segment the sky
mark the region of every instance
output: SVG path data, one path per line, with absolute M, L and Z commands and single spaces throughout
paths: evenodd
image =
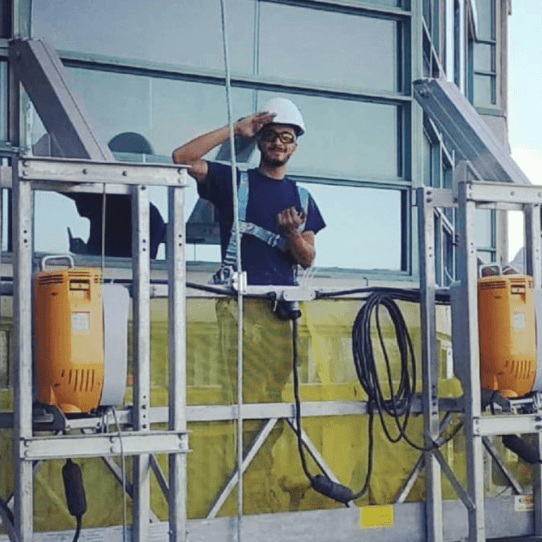
M 513 157 L 533 184 L 542 184 L 542 0 L 512 0 L 512 13 L 509 19 L 509 84 L 508 109 L 509 139 Z M 523 228 L 520 213 L 510 213 L 509 228 L 509 252 L 511 258 L 523 244 Z

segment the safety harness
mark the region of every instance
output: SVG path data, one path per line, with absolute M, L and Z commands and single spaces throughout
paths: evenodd
M 240 240 L 244 234 L 252 235 L 263 241 L 272 247 L 285 252 L 287 251 L 287 246 L 286 239 L 281 235 L 268 230 L 251 222 L 247 222 L 246 217 L 249 195 L 249 179 L 248 172 L 244 171 L 240 173 L 240 181 L 238 189 L 238 217 Z M 236 262 L 237 246 L 236 237 L 233 224 L 229 241 L 221 267 L 215 274 L 213 278 L 215 283 L 222 283 L 229 282 L 234 271 L 236 271 Z M 304 216 L 308 216 L 309 193 L 306 189 L 296 186 Z M 298 227 L 298 231 L 302 232 L 305 228 L 306 220 Z

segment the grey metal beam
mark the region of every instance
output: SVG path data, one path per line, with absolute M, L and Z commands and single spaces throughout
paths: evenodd
M 47 459 L 52 459 L 56 457 L 88 457 L 118 455 L 122 453 L 130 455 L 157 453 L 182 453 L 188 451 L 187 434 L 167 431 L 123 432 L 120 438 L 117 433 L 105 434 L 56 436 L 46 437 L 24 437 L 17 441 L 15 450 L 19 459 L 28 461 Z
M 471 162 L 483 179 L 493 181 L 502 181 L 520 184 L 530 184 L 529 180 L 513 160 L 510 155 L 467 99 L 454 84 L 443 79 L 422 79 L 414 83 L 414 96 L 425 112 L 437 126 L 442 133 L 448 146 L 454 149 L 459 160 L 467 160 Z
M 150 422 L 148 416 L 150 404 L 150 294 L 149 290 L 150 276 L 149 209 L 148 191 L 145 186 L 134 186 L 132 197 L 132 218 L 133 236 L 132 253 L 134 257 L 133 311 L 134 367 L 134 399 L 133 422 L 135 430 L 144 433 L 150 431 Z M 145 542 L 148 538 L 148 533 L 150 505 L 150 457 L 147 452 L 134 457 L 133 464 L 134 504 L 132 542 Z
M 186 411 L 186 264 L 185 253 L 186 247 L 182 189 L 170 187 L 168 196 L 169 210 L 168 236 L 167 240 L 169 349 L 168 358 L 169 382 L 169 394 L 168 417 L 170 430 L 179 431 L 186 431 L 187 424 Z M 184 542 L 186 538 L 186 512 L 187 508 L 186 485 L 187 471 L 186 456 L 172 453 L 169 457 L 169 500 L 170 542 Z M 181 170 L 180 185 L 186 184 L 186 170 Z
M 507 478 L 515 493 L 519 495 L 523 494 L 524 492 L 521 486 L 513 474 L 507 466 L 499 455 L 498 451 L 489 437 L 483 437 L 482 441 L 483 441 L 484 446 L 493 460 L 501 471 L 503 475 Z
M 472 426 L 473 433 L 478 436 L 502 435 L 520 433 L 540 433 L 542 430 L 542 416 L 538 414 L 524 414 L 520 415 L 494 415 L 490 417 L 482 417 L 474 418 Z
M 511 185 L 506 183 L 479 181 L 471 181 L 466 184 L 466 193 L 469 200 L 479 204 L 487 202 L 496 203 L 517 203 L 519 204 L 530 203 L 538 205 L 542 204 L 542 187 L 529 185 Z
M 32 286 L 32 220 L 31 191 L 29 183 L 22 181 L 14 173 L 13 184 L 13 197 L 14 273 L 14 306 L 13 310 L 15 343 L 14 362 L 14 416 L 13 439 L 13 455 L 15 463 L 15 507 L 14 511 L 16 531 L 21 542 L 28 542 L 32 541 L 33 525 L 33 486 L 32 463 L 24 460 L 20 453 L 20 449 L 25 439 L 32 437 Z M 17 171 L 16 166 L 13 171 Z
M 38 181 L 53 181 L 57 183 L 97 183 L 139 185 L 173 186 L 178 187 L 187 186 L 187 176 L 185 167 L 173 165 L 144 163 L 102 162 L 94 160 L 48 158 L 25 157 L 18 162 L 19 176 L 25 180 Z
M 23 39 L 9 41 L 9 59 L 25 89 L 33 103 L 45 127 L 59 148 L 62 156 L 114 161 L 112 154 L 108 147 L 97 138 L 91 125 L 90 118 L 69 87 L 66 72 L 57 54 L 52 47 L 42 40 Z
M 465 326 L 465 357 L 464 364 L 466 368 L 464 381 L 465 419 L 465 430 L 467 465 L 467 490 L 474 507 L 468 511 L 469 542 L 485 542 L 484 503 L 484 485 L 483 448 L 481 436 L 476 433 L 475 426 L 481 415 L 481 391 L 479 361 L 477 294 L 477 257 L 475 227 L 475 202 L 470 200 L 469 187 L 468 183 L 459 182 L 459 210 L 458 217 L 459 245 L 458 249 L 459 255 L 458 275 L 467 300 L 467 322 Z
M 435 249 L 434 215 L 431 189 L 419 188 L 417 192 L 420 266 L 420 280 L 422 344 L 423 411 L 424 415 L 424 443 L 429 449 L 433 441 L 439 437 L 438 379 L 436 351 L 435 262 Z M 424 463 L 425 469 L 426 507 L 427 525 L 427 537 L 430 542 L 443 542 L 442 506 L 442 493 L 440 465 L 432 451 L 426 451 Z
M 423 503 L 407 503 L 392 506 L 393 514 L 390 524 L 365 528 L 362 524 L 363 511 L 372 507 L 325 510 L 251 515 L 244 518 L 243 533 L 250 542 L 366 542 L 426 542 L 424 508 Z M 520 506 L 515 496 L 485 499 L 488 514 L 487 533 L 489 538 L 520 536 L 533 536 L 533 513 Z M 214 519 L 194 519 L 188 521 L 189 541 L 194 542 L 232 542 L 233 519 L 228 516 Z M 467 533 L 465 508 L 458 499 L 444 502 L 445 542 L 465 540 Z M 123 542 L 122 525 L 111 527 L 82 529 L 80 541 L 85 542 Z M 149 529 L 149 542 L 163 542 L 168 537 L 168 522 L 152 524 Z M 54 535 L 59 540 L 72 540 L 73 531 L 35 533 L 34 542 L 50 542 Z M 0 542 L 9 542 L 7 535 L 0 535 Z
M 533 277 L 534 287 L 535 292 L 540 292 L 542 284 L 542 266 L 541 249 L 540 245 L 541 241 L 541 205 L 532 201 L 527 205 L 525 205 L 525 219 L 524 224 L 525 228 L 526 250 L 526 272 Z M 542 537 L 542 464 L 533 465 L 535 525 L 535 535 Z M 540 455 L 542 452 L 542 432 L 538 432 L 536 436 L 538 451 Z M 540 379 L 538 374 L 540 369 L 537 368 L 535 379 L 535 386 Z M 538 414 L 542 416 L 542 411 L 539 406 Z M 541 339 L 538 338 L 539 345 Z
M 304 445 L 315 462 L 324 474 L 332 481 L 341 484 L 342 482 L 337 477 L 329 465 L 320 452 L 313 443 L 303 428 L 301 428 L 301 440 Z M 296 433 L 296 425 L 295 418 L 291 418 L 287 420 L 294 433 Z M 350 503 L 347 503 L 346 507 L 350 507 Z
M 440 465 L 442 470 L 446 475 L 457 495 L 469 511 L 474 511 L 474 504 L 469 495 L 461 485 L 457 479 L 454 473 L 439 450 L 435 448 L 432 453 L 438 461 Z
M 358 415 L 367 413 L 367 401 L 315 401 L 303 403 L 303 417 L 316 417 Z M 228 421 L 237 419 L 237 405 L 187 405 L 187 422 L 215 421 Z M 294 405 L 290 403 L 256 403 L 252 404 L 243 404 L 242 409 L 243 419 L 290 418 L 294 415 Z M 96 419 L 92 418 L 68 418 L 66 429 L 83 429 L 90 428 L 101 430 L 105 425 L 114 423 L 111 414 Z M 158 423 L 167 423 L 169 418 L 169 407 L 150 407 L 149 412 L 149 420 L 151 424 Z M 461 400 L 452 398 L 439 398 L 439 411 L 462 412 Z M 122 426 L 132 426 L 132 408 L 126 408 L 117 410 L 118 421 Z M 7 412 L 0 412 L 0 429 L 13 426 L 13 413 Z M 412 413 L 422 413 L 420 400 L 414 400 Z M 536 432 L 531 430 L 525 432 Z
M 268 419 L 262 424 L 257 433 L 244 454 L 240 469 L 241 473 L 245 472 L 250 464 L 278 421 L 277 419 Z M 237 466 L 226 481 L 223 487 L 218 494 L 206 515 L 207 519 L 215 518 L 228 497 L 239 482 L 239 468 Z
M 393 501 L 394 504 L 399 504 L 404 502 L 415 482 L 425 465 L 425 459 L 424 452 L 422 452 L 419 457 L 409 475 L 404 482 Z M 446 412 L 439 425 L 439 433 L 441 434 L 450 422 L 452 419 L 452 412 Z M 440 445 L 444 443 L 444 439 L 441 435 L 435 442 L 440 446 Z

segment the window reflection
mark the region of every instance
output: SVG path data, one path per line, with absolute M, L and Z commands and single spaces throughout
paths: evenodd
M 491 40 L 495 39 L 495 0 L 476 0 L 477 20 L 477 40 Z
M 380 269 L 401 270 L 402 238 L 401 234 L 402 220 L 401 191 L 333 185 L 299 183 L 308 189 L 318 205 L 327 227 L 316 235 L 316 267 L 333 267 L 347 269 Z
M 476 243 L 479 248 L 486 248 L 493 247 L 494 243 L 494 214 L 492 210 L 486 209 L 477 209 L 475 217 L 476 231 Z
M 307 131 L 299 140 L 299 146 L 291 161 L 290 171 L 318 172 L 321 177 L 327 174 L 362 177 L 395 178 L 401 175 L 401 169 L 398 157 L 399 151 L 398 118 L 399 112 L 397 106 L 296 95 L 285 95 L 298 105 L 306 121 Z M 273 95 L 267 92 L 258 92 L 258 103 L 261 107 Z
M 56 49 L 79 51 L 85 53 L 130 58 L 161 63 L 169 63 L 223 70 L 223 53 L 220 14 L 220 3 L 213 0 L 163 0 L 159 3 L 146 0 L 54 0 L 32 0 L 32 33 L 34 37 L 47 39 Z M 227 5 L 228 35 L 236 38 L 229 40 L 232 71 L 253 73 L 254 0 L 228 0 Z
M 8 136 L 7 135 L 8 109 L 8 99 L 7 95 L 8 81 L 7 62 L 0 61 L 0 141 L 6 141 Z
M 496 81 L 494 76 L 490 75 L 480 75 L 478 74 L 474 76 L 474 103 L 477 105 L 492 105 L 496 104 Z
M 399 90 L 398 71 L 398 23 L 394 21 L 271 3 L 262 3 L 260 26 L 260 74 L 344 86 Z

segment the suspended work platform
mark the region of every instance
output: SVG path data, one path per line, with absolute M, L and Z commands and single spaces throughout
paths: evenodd
M 33 481 L 38 462 L 67 457 L 102 457 L 119 482 L 125 477 L 111 456 L 132 455 L 131 481 L 125 488 L 133 503 L 132 525 L 126 529 L 131 540 L 141 542 L 155 540 L 230 542 L 238 539 L 261 542 L 406 542 L 480 542 L 501 537 L 542 535 L 541 467 L 534 467 L 534 504 L 492 441 L 492 436 L 513 433 L 534 433 L 542 450 L 540 402 L 534 401 L 530 413 L 491 415 L 482 411 L 479 374 L 476 275 L 475 212 L 478 207 L 526 211 L 528 269 L 538 289 L 541 285 L 540 226 L 539 217 L 542 193 L 537 187 L 482 182 L 479 172 L 467 161 L 456 164 L 454 190 L 417 189 L 419 243 L 423 393 L 414 400 L 413 414 L 424 414 L 416 435 L 427 444 L 438 443 L 453 417 L 463 417 L 464 449 L 452 458 L 436 447 L 406 461 L 394 499 L 332 508 L 248 515 L 243 511 L 220 517 L 227 502 L 269 437 L 279 425 L 285 426 L 281 438 L 293 437 L 295 407 L 292 400 L 235 404 L 187 403 L 187 292 L 183 192 L 188 178 L 185 167 L 115 163 L 108 150 L 97 140 L 84 113 L 70 91 L 55 53 L 40 41 L 14 41 L 9 55 L 42 120 L 67 158 L 15 157 L 10 167 L 0 169 L 2 187 L 12 188 L 13 242 L 14 411 L 0 416 L 1 426 L 13 428 L 14 498 L 14 525 L 11 529 L 3 507 L 0 512 L 8 531 L 0 540 L 70 540 L 71 532 L 33 532 Z M 132 285 L 133 313 L 133 405 L 102 413 L 99 417 L 73 420 L 45 433 L 32 416 L 32 296 L 33 250 L 32 195 L 35 190 L 132 195 L 133 237 Z M 435 262 L 441 248 L 435 246 L 434 217 L 444 208 L 457 209 L 458 276 L 465 298 L 465 330 L 462 345 L 464 371 L 462 397 L 442 397 L 439 388 Z M 243 463 L 231 471 L 216 492 L 206 512 L 187 520 L 191 495 L 187 488 L 187 451 L 196 449 L 198 424 L 225 426 L 239 420 L 260 425 L 244 450 Z M 164 284 L 151 284 L 149 245 L 149 185 L 168 186 L 167 279 Z M 151 405 L 151 301 L 155 297 L 167 302 L 167 406 Z M 303 402 L 303 417 L 309 427 L 313 420 L 332 429 L 366 421 L 369 405 L 354 394 L 344 401 L 315 395 Z M 332 480 L 341 480 L 343 456 L 336 461 L 330 442 L 332 431 L 318 433 L 312 425 L 301 437 L 316 466 Z M 506 495 L 486 497 L 484 475 L 490 457 L 511 487 Z M 123 541 L 123 525 L 83 529 L 81 540 Z M 161 521 L 153 512 L 151 502 L 151 472 L 156 479 L 168 512 L 168 521 Z M 422 472 L 424 501 L 406 502 Z M 319 360 L 314 370 L 323 382 L 333 368 Z M 307 305 L 320 303 L 317 292 L 298 294 Z M 169 473 L 165 477 L 155 456 L 166 453 Z M 457 473 L 457 457 L 466 464 L 466 487 Z M 448 484 L 458 498 L 443 500 L 443 483 Z M 341 442 L 350 444 L 361 432 L 352 430 Z M 297 467 L 298 456 L 289 457 L 286 443 L 284 455 Z M 358 472 L 355 454 L 345 455 Z M 204 381 L 206 388 L 218 387 L 215 381 Z M 308 322 L 306 335 L 316 343 Z M 198 472 L 200 483 L 211 474 Z M 366 453 L 363 444 L 351 449 Z M 513 176 L 516 172 L 507 166 L 504 171 Z M 189 422 L 194 430 L 189 443 Z M 385 456 L 380 474 L 385 476 Z M 219 431 L 213 437 L 226 440 Z

